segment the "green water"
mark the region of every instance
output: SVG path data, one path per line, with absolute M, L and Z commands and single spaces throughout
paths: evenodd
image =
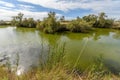
M 60 34 L 53 34 L 55 35 L 49 34 L 45 34 L 35 29 L 31 28 L 23 28 L 7 27 L 4 27 L 0 28 L 0 53 L 3 54 L 5 54 L 2 52 L 6 52 L 7 54 L 7 56 L 11 51 L 11 54 L 15 51 L 18 50 L 16 53 L 22 54 L 23 55 L 21 59 L 21 65 L 29 67 L 31 65 L 35 65 L 38 63 L 32 64 L 37 61 L 39 60 L 37 58 L 36 60 L 36 56 L 40 56 L 41 49 L 39 49 L 41 45 L 42 42 L 44 46 L 45 47 L 47 47 L 44 49 L 44 53 L 47 52 L 47 48 L 49 45 L 52 46 L 57 45 L 55 44 L 61 45 L 59 44 L 63 43 L 67 44 L 65 46 L 66 60 L 65 62 L 70 65 L 73 66 L 74 66 L 76 61 L 78 60 L 77 67 L 84 69 L 92 64 L 96 58 L 102 55 L 105 65 L 109 68 L 113 70 L 120 71 L 120 32 L 119 30 L 103 29 L 96 29 L 95 31 L 88 33 L 73 33 L 67 32 Z M 27 66 L 26 62 L 27 60 L 29 64 Z M 31 47 L 25 47 L 27 46 L 31 46 Z M 32 49 L 33 52 L 30 51 Z M 33 59 L 33 63 L 31 62 Z M 11 50 L 13 51 L 13 52 L 12 53 Z M 33 53 L 36 52 L 36 54 Z M 30 48 L 30 50 L 28 49 Z M 18 51 L 20 50 L 20 52 Z M 37 50 L 39 51 L 36 51 Z M 37 57 L 38 58 L 40 57 Z
M 119 72 L 120 70 L 120 32 L 119 30 L 105 29 L 96 29 L 96 30 L 90 33 L 68 33 L 70 32 L 66 33 L 57 35 L 53 35 L 41 34 L 46 40 L 48 40 L 51 45 L 58 43 L 58 44 L 62 42 L 65 42 L 66 44 L 65 51 L 67 55 L 66 54 L 67 58 L 67 59 L 66 63 L 71 65 L 72 66 L 76 65 L 76 61 L 78 61 L 77 66 L 78 68 L 83 70 L 92 65 L 93 65 L 97 57 L 98 58 L 102 56 L 103 60 L 103 62 L 106 66 L 108 68 L 114 72 Z

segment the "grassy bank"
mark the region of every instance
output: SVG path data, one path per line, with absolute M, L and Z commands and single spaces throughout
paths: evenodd
M 106 73 L 103 71 L 94 71 L 94 68 L 91 68 L 91 70 L 88 70 L 84 72 L 79 74 L 79 73 L 74 71 L 72 74 L 71 71 L 67 69 L 67 68 L 60 65 L 57 65 L 53 67 L 49 70 L 50 69 L 46 68 L 42 70 L 40 68 L 36 69 L 34 69 L 25 74 L 20 76 L 15 76 L 17 75 L 13 72 L 8 71 L 4 69 L 1 67 L 0 70 L 0 80 L 120 80 L 120 77 L 115 75 L 111 73 Z
M 107 69 L 106 68 L 102 62 L 101 57 L 97 59 L 96 58 L 96 63 L 90 66 L 83 71 L 78 70 L 74 64 L 72 67 L 68 65 L 70 64 L 65 63 L 65 57 L 66 59 L 65 53 L 66 55 L 65 48 L 65 44 L 60 44 L 62 45 L 57 46 L 59 45 L 53 46 L 55 47 L 50 47 L 49 54 L 47 59 L 45 63 L 41 64 L 40 64 L 38 68 L 34 68 L 28 72 L 20 76 L 18 76 L 14 73 L 17 71 L 13 72 L 9 69 L 8 69 L 4 66 L 0 67 L 0 80 L 120 80 L 120 77 L 116 75 L 115 75 L 112 73 Z M 75 63 L 77 64 L 78 62 L 76 61 Z

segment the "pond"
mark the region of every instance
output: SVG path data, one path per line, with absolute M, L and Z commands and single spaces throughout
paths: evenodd
M 49 50 L 49 46 L 53 46 L 57 44 L 60 45 L 61 43 L 65 43 L 66 63 L 71 64 L 69 65 L 73 66 L 77 63 L 74 62 L 78 62 L 77 65 L 78 68 L 82 70 L 86 69 L 89 66 L 94 63 L 94 61 L 97 57 L 102 56 L 104 63 L 107 67 L 109 69 L 114 72 L 120 72 L 120 32 L 119 30 L 105 29 L 96 29 L 95 31 L 88 33 L 72 33 L 68 32 L 60 34 L 53 34 L 55 35 L 49 34 L 45 34 L 33 28 L 26 28 L 6 27 L 1 27 L 0 30 L 0 63 L 1 65 L 5 65 L 9 61 L 11 69 L 12 70 L 14 70 L 16 66 L 17 68 L 17 74 L 19 75 L 23 73 L 23 72 L 27 72 L 29 70 L 34 67 L 37 67 L 40 63 L 40 62 L 44 63 L 46 61 L 48 52 Z

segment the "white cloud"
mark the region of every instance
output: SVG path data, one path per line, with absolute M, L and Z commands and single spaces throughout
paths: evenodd
M 115 16 L 113 15 L 120 17 L 118 14 L 119 13 L 120 15 L 120 4 L 119 6 L 120 0 L 17 0 L 20 1 L 26 2 L 39 5 L 43 7 L 55 9 L 60 10 L 65 12 L 70 10 L 79 9 L 85 9 L 90 10 L 95 13 L 104 12 L 105 12 L 109 15 L 111 16 Z
M 27 5 L 19 4 L 19 8 L 23 10 L 30 10 L 34 9 L 34 6 Z
M 49 8 L 60 10 L 65 11 L 71 10 L 79 8 L 84 9 L 91 9 L 96 11 L 101 10 L 103 10 L 107 8 L 114 8 L 119 6 L 120 7 L 119 5 L 120 1 L 118 0 L 113 0 L 115 1 L 109 0 L 17 0 L 20 1 L 26 2 L 39 5 L 44 7 Z
M 47 11 L 45 12 L 35 12 L 31 11 L 34 9 L 34 6 L 20 4 L 16 4 L 18 5 L 16 6 L 13 4 L 8 2 L 2 1 L 0 0 L 0 5 L 1 3 L 0 8 L 0 20 L 11 20 L 13 15 L 14 16 L 15 16 L 20 12 L 24 14 L 24 17 L 28 18 L 32 18 L 31 17 L 35 19 L 35 20 L 40 19 L 41 20 L 45 17 L 47 17 L 48 12 Z M 17 9 L 13 9 L 13 7 L 17 7 L 19 8 Z M 56 14 L 57 16 L 61 16 L 61 14 Z
M 8 7 L 12 7 L 10 8 L 15 7 L 14 4 L 3 1 L 0 1 L 0 5 Z
M 15 16 L 20 12 L 24 14 L 24 17 L 28 18 L 32 18 L 31 17 L 35 19 L 35 20 L 40 19 L 41 20 L 45 17 L 47 17 L 48 12 L 33 12 L 25 10 L 16 10 L 12 11 L 10 10 L 0 9 L 0 20 L 11 20 L 13 15 L 14 16 Z M 61 16 L 61 14 L 56 14 L 57 16 Z
M 106 14 L 112 18 L 118 18 L 116 19 L 120 18 L 120 4 L 119 6 L 120 0 L 113 0 L 115 1 L 111 0 L 17 0 L 19 1 L 26 2 L 42 6 L 42 7 L 54 9 L 60 10 L 66 12 L 71 10 L 78 9 L 91 10 L 92 13 L 96 14 L 100 12 L 103 12 L 108 13 Z M 2 0 L 0 0 L 0 20 L 2 19 L 6 20 L 10 20 L 12 18 L 10 17 L 16 15 L 20 12 L 24 13 L 25 15 L 25 17 L 32 17 L 36 19 L 43 19 L 43 17 L 46 17 L 48 12 L 47 11 L 45 12 L 32 12 L 33 9 L 35 9 L 35 7 L 30 5 L 17 4 L 19 9 L 17 10 L 16 10 L 12 8 L 16 6 L 15 5 L 11 3 L 6 2 Z M 81 15 L 85 14 L 86 15 L 90 14 L 90 12 L 83 12 L 85 13 L 81 13 Z M 74 16 L 67 16 L 68 19 L 70 19 Z M 56 14 L 59 16 L 61 16 L 61 14 Z M 75 15 L 78 16 L 80 15 Z
M 0 9 L 3 9 L 8 10 L 12 8 L 0 6 Z
M 44 7 L 49 8 L 60 10 L 68 11 L 70 9 L 78 8 L 78 3 L 77 2 L 73 3 L 72 1 L 68 1 L 70 2 L 63 0 L 60 1 L 56 0 L 17 0 L 20 1 L 29 2 L 30 3 L 39 5 Z

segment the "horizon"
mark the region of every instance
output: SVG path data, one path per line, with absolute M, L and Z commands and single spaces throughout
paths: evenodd
M 40 0 L 42 1 L 36 0 L 29 0 L 31 1 L 25 0 L 0 0 L 0 16 L 1 16 L 0 20 L 3 20 L 8 21 L 12 19 L 12 18 L 10 17 L 15 16 L 20 12 L 24 14 L 24 17 L 29 18 L 31 17 L 35 19 L 35 20 L 39 19 L 41 20 L 45 17 L 47 17 L 48 12 L 53 11 L 51 12 L 56 12 L 56 14 L 58 17 L 65 16 L 66 21 L 67 20 L 70 20 L 76 18 L 77 16 L 82 17 L 86 15 L 93 14 L 98 15 L 98 13 L 103 12 L 105 12 L 108 17 L 111 18 L 120 19 L 120 15 L 119 17 L 120 11 L 120 4 L 119 6 L 120 1 L 118 0 L 105 0 L 107 1 L 101 0 L 90 0 L 92 1 L 88 0 Z

